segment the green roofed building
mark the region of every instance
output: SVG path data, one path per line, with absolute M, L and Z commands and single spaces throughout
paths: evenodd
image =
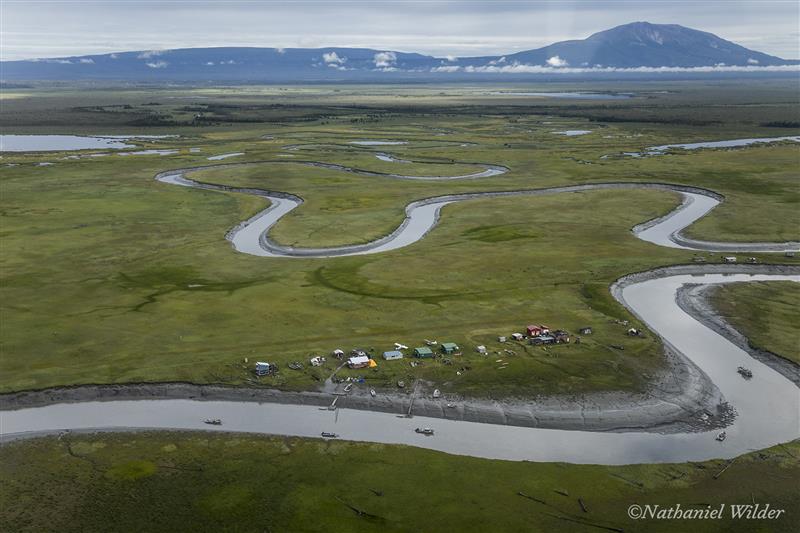
M 441 351 L 446 354 L 451 354 L 459 350 L 459 346 L 454 343 L 446 342 L 448 343 L 442 343 L 441 346 Z
M 431 349 L 427 347 L 416 347 L 413 352 L 415 357 L 420 358 L 432 358 L 434 355 Z

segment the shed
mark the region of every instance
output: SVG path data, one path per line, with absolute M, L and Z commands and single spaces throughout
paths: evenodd
M 401 351 L 397 350 L 393 350 L 391 351 L 387 351 L 383 353 L 383 358 L 386 360 L 394 360 L 401 359 L 403 358 L 403 354 Z
M 270 372 L 270 364 L 266 362 L 256 362 L 255 371 L 256 375 L 261 376 L 268 375 Z
M 513 340 L 519 341 L 523 340 L 523 335 L 520 333 L 512 333 L 511 337 L 512 337 Z
M 446 354 L 451 354 L 459 350 L 459 346 L 454 343 L 450 342 L 446 342 L 441 344 L 441 351 Z
M 487 349 L 486 346 L 483 345 L 479 345 L 476 347 L 476 351 L 481 354 L 485 354 L 487 353 Z
M 554 344 L 556 341 L 555 337 L 548 335 L 541 335 L 536 337 L 531 338 L 530 343 L 534 345 L 539 345 Z
M 354 369 L 364 368 L 368 366 L 370 359 L 366 356 L 355 356 L 349 358 L 347 364 L 349 368 Z
M 340 359 L 344 356 L 344 351 L 340 349 L 335 349 L 333 352 L 333 356 Z
M 557 343 L 561 343 L 568 344 L 570 340 L 569 333 L 563 330 L 556 330 L 551 334 L 554 338 Z
M 592 327 L 588 326 L 587 326 L 579 329 L 579 333 L 582 335 L 589 335 L 593 333 Z
M 420 358 L 432 358 L 434 355 L 432 351 L 429 347 L 416 347 L 413 352 L 415 357 Z
M 502 343 L 506 342 L 507 339 L 506 336 L 499 336 L 498 338 L 498 342 Z
M 527 334 L 529 337 L 533 337 L 541 335 L 547 335 L 550 331 L 548 327 L 540 324 L 541 325 L 530 325 L 526 328 L 527 330 Z

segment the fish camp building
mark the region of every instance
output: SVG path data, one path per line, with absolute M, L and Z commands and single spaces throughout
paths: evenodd
M 434 354 L 432 350 L 428 347 L 416 347 L 413 351 L 415 357 L 420 358 L 433 358 Z
M 445 342 L 441 344 L 440 348 L 443 354 L 452 354 L 459 350 L 459 348 L 457 344 L 450 342 Z
M 354 356 L 349 358 L 347 364 L 349 368 L 354 369 L 366 368 L 366 367 L 370 366 L 370 359 L 365 355 L 363 356 Z
M 401 359 L 403 358 L 403 354 L 401 351 L 397 350 L 393 350 L 391 351 L 387 351 L 383 353 L 383 358 L 386 360 L 394 360 Z

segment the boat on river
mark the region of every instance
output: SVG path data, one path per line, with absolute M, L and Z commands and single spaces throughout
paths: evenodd
M 221 425 L 222 423 L 221 419 L 217 419 L 219 418 L 215 419 L 205 419 L 204 422 L 205 424 L 212 425 Z
M 416 433 L 421 434 L 428 436 L 433 436 L 435 431 L 431 428 L 427 427 L 425 428 L 416 428 L 415 431 Z
M 339 437 L 339 435 L 335 433 L 329 432 L 322 432 L 321 435 L 323 438 L 327 438 L 334 439 Z
M 737 371 L 743 378 L 748 379 L 752 378 L 753 374 L 751 370 L 745 367 L 741 366 L 737 367 Z
M 727 432 L 723 431 L 717 435 L 716 440 L 720 442 L 724 441 L 726 438 L 726 433 Z

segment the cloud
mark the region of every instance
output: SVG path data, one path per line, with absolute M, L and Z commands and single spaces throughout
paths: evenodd
M 94 63 L 93 59 L 89 58 L 82 58 L 78 61 L 82 64 L 94 64 Z
M 113 59 L 117 59 L 118 57 L 119 56 L 115 53 L 113 53 L 109 55 L 109 58 Z
M 450 62 L 454 62 L 457 61 L 457 57 L 453 55 L 447 55 L 446 54 L 445 59 Z
M 758 65 L 759 63 L 759 61 L 755 59 L 751 58 L 748 58 L 747 63 L 753 65 Z
M 73 62 L 69 60 L 65 59 L 32 59 L 31 62 L 41 62 L 45 63 L 62 64 L 73 64 Z
M 169 65 L 166 61 L 155 61 L 153 62 L 147 62 L 146 64 L 148 67 L 156 69 L 165 68 Z
M 721 65 L 694 67 L 632 67 L 628 68 L 606 67 L 556 67 L 515 63 L 501 66 L 493 65 L 460 67 L 456 66 L 443 66 L 431 68 L 431 72 L 454 72 L 512 74 L 573 74 L 596 73 L 696 73 L 727 72 L 800 72 L 800 65 L 784 65 L 762 66 L 753 65 L 739 66 Z
M 204 64 L 207 66 L 213 66 L 216 64 L 212 61 L 209 61 Z
M 555 67 L 564 67 L 568 66 L 568 62 L 557 55 L 549 58 L 546 62 L 548 66 Z
M 433 72 L 458 72 L 462 68 L 458 66 L 448 65 L 450 66 L 439 66 L 432 69 L 430 70 Z
M 140 53 L 137 57 L 137 59 L 148 59 L 159 56 L 163 53 L 163 51 L 157 50 L 148 50 L 150 51 L 145 51 Z
M 286 52 L 284 48 L 280 47 L 276 48 L 275 47 L 275 52 L 282 55 Z
M 339 57 L 335 51 L 331 51 L 333 52 L 323 53 L 323 59 L 325 63 L 331 66 L 341 65 L 347 62 L 347 57 Z
M 393 69 L 395 63 L 397 59 L 395 52 L 387 51 L 389 52 L 380 52 L 375 54 L 373 59 L 374 63 L 377 68 L 389 69 Z

